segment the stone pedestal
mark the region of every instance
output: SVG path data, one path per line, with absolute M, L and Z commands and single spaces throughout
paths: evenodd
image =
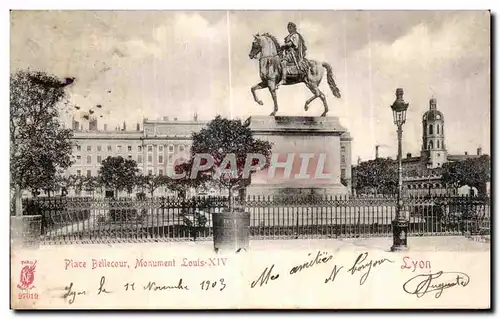
M 259 171 L 252 175 L 252 182 L 247 191 L 247 195 L 259 195 L 263 196 L 274 195 L 296 196 L 305 195 L 344 195 L 349 192 L 348 188 L 341 184 L 341 173 L 350 180 L 350 143 L 351 139 L 346 129 L 341 126 L 337 117 L 264 116 L 256 116 L 249 119 L 249 126 L 253 133 L 255 138 L 270 141 L 273 145 L 272 150 L 274 162 L 275 170 L 271 167 L 265 170 Z M 281 163 L 290 162 L 289 168 L 279 167 Z
M 230 212 L 217 213 L 212 215 L 213 226 L 214 250 L 217 252 L 229 252 L 233 253 L 241 251 L 248 251 L 249 247 L 250 221 L 250 213 L 234 209 Z
M 399 215 L 395 220 L 392 221 L 393 237 L 393 244 L 390 250 L 394 252 L 397 251 L 406 251 L 409 249 L 407 243 L 409 221 Z
M 40 243 L 42 215 L 34 215 L 30 216 L 10 216 L 10 232 L 11 248 L 22 248 L 24 247 L 37 248 Z

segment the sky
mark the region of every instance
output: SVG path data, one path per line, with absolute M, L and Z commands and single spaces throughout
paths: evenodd
M 480 145 L 485 153 L 490 153 L 490 14 L 484 11 L 202 11 L 12 11 L 11 16 L 11 72 L 21 69 L 43 70 L 60 77 L 76 77 L 75 83 L 68 89 L 70 104 L 79 106 L 70 116 L 79 119 L 91 109 L 98 115 L 99 128 L 106 122 L 110 128 L 125 122 L 132 128 L 144 118 L 154 119 L 165 117 L 190 120 L 196 112 L 199 120 L 210 120 L 218 114 L 228 117 L 245 119 L 250 116 L 267 115 L 272 111 L 272 100 L 267 90 L 257 91 L 265 105 L 261 106 L 253 101 L 249 88 L 260 81 L 257 61 L 248 57 L 254 34 L 268 32 L 276 36 L 281 43 L 287 34 L 286 26 L 289 21 L 295 22 L 308 47 L 307 58 L 331 64 L 342 98 L 338 99 L 333 96 L 324 78 L 319 88 L 326 94 L 330 110 L 327 116 L 337 116 L 352 136 L 352 161 L 373 159 L 376 145 L 381 145 L 379 155 L 395 157 L 397 150 L 396 128 L 392 121 L 390 106 L 394 101 L 396 87 L 404 88 L 406 101 L 410 103 L 403 136 L 403 153 L 420 154 L 422 134 L 422 115 L 429 107 L 429 98 L 436 97 L 438 109 L 444 113 L 447 150 L 451 154 L 474 153 Z M 319 116 L 324 110 L 320 99 L 314 101 L 307 112 L 303 110 L 304 102 L 312 95 L 304 84 L 281 87 L 278 91 L 279 115 Z

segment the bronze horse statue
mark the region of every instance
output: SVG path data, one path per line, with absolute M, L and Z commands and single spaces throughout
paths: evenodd
M 262 82 L 254 85 L 251 89 L 255 102 L 262 106 L 264 104 L 257 96 L 255 91 L 268 87 L 274 103 L 274 111 L 269 115 L 274 116 L 278 110 L 278 105 L 276 93 L 277 85 L 280 81 L 283 73 L 281 64 L 282 54 L 281 47 L 275 37 L 267 33 L 260 35 L 254 35 L 254 40 L 249 55 L 250 59 L 256 58 L 260 52 L 259 65 L 259 71 Z M 327 62 L 320 62 L 313 60 L 304 59 L 307 66 L 304 70 L 300 71 L 298 75 L 288 74 L 286 83 L 283 85 L 292 85 L 300 83 L 304 83 L 314 95 L 305 102 L 304 108 L 307 112 L 310 103 L 319 97 L 322 101 L 324 106 L 324 112 L 320 115 L 325 117 L 328 112 L 328 106 L 325 95 L 319 88 L 324 72 L 323 68 L 326 68 L 327 77 L 327 81 L 334 96 L 340 99 L 341 93 L 334 80 L 332 68 Z

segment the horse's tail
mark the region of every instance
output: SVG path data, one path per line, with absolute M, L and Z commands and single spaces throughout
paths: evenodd
M 338 98 L 341 98 L 341 94 L 339 89 L 336 84 L 333 75 L 333 71 L 331 65 L 326 62 L 323 62 L 322 65 L 326 70 L 327 72 L 327 81 L 330 88 L 334 96 Z

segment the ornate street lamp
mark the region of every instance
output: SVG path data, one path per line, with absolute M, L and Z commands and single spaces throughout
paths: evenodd
M 398 189 L 397 193 L 396 216 L 392 223 L 393 227 L 393 246 L 391 247 L 391 251 L 399 251 L 408 249 L 407 242 L 408 222 L 403 211 L 402 188 L 402 127 L 406 120 L 406 114 L 409 104 L 404 101 L 403 96 L 404 92 L 402 88 L 398 88 L 396 91 L 396 99 L 391 107 L 393 113 L 394 123 L 397 127 L 398 147 Z

